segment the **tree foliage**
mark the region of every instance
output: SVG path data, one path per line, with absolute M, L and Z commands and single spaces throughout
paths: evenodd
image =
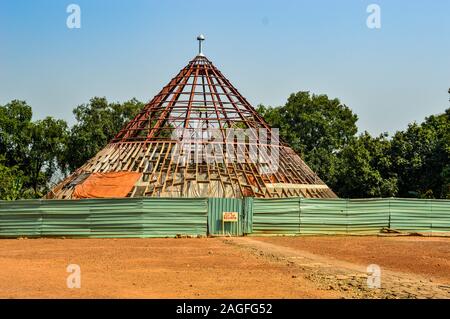
M 32 123 L 30 131 L 31 141 L 27 155 L 29 163 L 28 170 L 29 171 L 33 190 L 37 196 L 43 196 L 48 189 L 42 186 L 47 184 L 55 173 L 57 172 L 63 160 L 63 155 L 68 136 L 68 130 L 67 123 L 62 120 L 56 120 L 47 116 L 44 120 L 40 120 Z
M 0 160 L 0 200 L 14 200 L 18 199 L 22 197 L 22 176 L 21 172 L 14 167 L 9 167 L 4 165 L 4 156 Z
M 258 110 L 271 126 L 280 128 L 280 136 L 298 152 L 309 166 L 341 197 L 388 197 L 392 196 L 411 197 L 450 198 L 450 133 L 449 108 L 443 114 L 430 116 L 421 124 L 411 123 L 407 130 L 396 132 L 391 139 L 386 133 L 374 138 L 367 131 L 357 137 L 356 116 L 348 107 L 342 104 L 336 99 L 330 99 L 325 95 L 311 95 L 307 92 L 299 92 L 291 95 L 284 106 L 274 107 L 259 106 Z
M 20 197 L 41 197 L 48 189 L 48 183 L 50 179 L 59 168 L 60 158 L 67 140 L 67 125 L 65 121 L 48 117 L 43 120 L 32 122 L 32 109 L 23 101 L 14 100 L 4 106 L 0 106 L 0 150 L 1 154 L 0 163 L 0 191 L 2 198 L 13 199 Z
M 357 135 L 357 116 L 337 99 L 331 99 L 324 95 L 315 95 L 308 92 L 298 92 L 290 96 L 285 105 L 277 107 L 258 106 L 258 110 L 272 127 L 279 127 L 281 136 L 330 187 L 341 197 L 359 198 L 364 197 L 391 197 L 450 198 L 450 108 L 442 114 L 428 116 L 423 123 L 411 123 L 406 130 L 396 132 L 391 138 L 386 134 L 374 137 L 367 132 Z M 32 109 L 26 102 L 14 100 L 0 108 L 0 199 L 10 200 L 40 197 L 48 191 L 52 181 L 69 173 L 81 166 L 109 142 L 121 128 L 141 110 L 144 104 L 134 99 L 121 103 L 109 103 L 106 98 L 93 97 L 87 104 L 80 105 L 73 110 L 77 122 L 69 129 L 66 122 L 49 117 L 36 121 L 32 121 Z
M 336 184 L 337 164 L 338 166 L 337 154 L 354 139 L 357 132 L 357 125 L 356 127 L 357 116 L 347 106 L 343 104 L 337 99 L 330 99 L 325 95 L 315 95 L 308 92 L 300 92 L 290 95 L 285 105 L 280 107 L 266 107 L 259 105 L 258 110 L 269 123 L 280 130 L 280 135 L 308 164 L 327 184 Z
M 399 191 L 398 196 L 405 197 L 409 197 L 450 198 L 450 107 L 443 114 L 430 116 L 421 124 L 414 123 L 410 124 L 406 130 L 397 132 L 393 137 L 391 154 L 394 166 L 393 170 L 398 176 Z
M 91 158 L 113 138 L 125 124 L 133 118 L 143 108 L 144 104 L 134 99 L 128 101 L 123 103 L 109 103 L 106 98 L 94 97 L 89 103 L 78 106 L 73 111 L 77 123 L 72 127 L 66 148 L 64 159 L 62 162 L 63 171 L 68 172 L 75 170 L 84 164 L 87 160 Z
M 338 167 L 336 177 L 336 181 L 332 187 L 337 193 L 345 197 L 361 198 L 376 197 L 390 197 L 395 195 L 398 191 L 397 184 L 397 178 L 391 172 L 392 163 L 389 155 L 390 149 L 390 142 L 387 138 L 387 134 L 383 134 L 378 137 L 373 138 L 369 133 L 365 132 L 351 141 L 338 155 Z

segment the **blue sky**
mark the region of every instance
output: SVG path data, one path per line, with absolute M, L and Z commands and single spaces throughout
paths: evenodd
M 204 52 L 254 106 L 260 103 L 275 106 L 284 104 L 290 93 L 305 90 L 337 97 L 359 115 L 358 128 L 376 134 L 404 129 L 411 121 L 422 121 L 425 116 L 442 112 L 449 106 L 447 91 L 450 85 L 450 1 L 440 0 L 380 1 L 370 0 L 324 1 L 260 1 L 228 1 L 172 0 L 166 1 L 122 0 L 0 0 L 0 105 L 14 99 L 24 99 L 33 107 L 35 119 L 51 116 L 73 122 L 72 108 L 96 96 L 105 96 L 112 101 L 124 101 L 134 97 L 144 101 L 150 100 L 197 52 L 196 36 L 200 33 L 206 34 Z M 366 25 L 367 5 L 377 3 L 381 9 L 381 29 L 369 29 Z M 81 29 L 68 29 L 66 8 L 73 2 L 81 7 Z

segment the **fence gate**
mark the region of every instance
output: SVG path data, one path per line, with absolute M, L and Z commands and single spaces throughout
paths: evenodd
M 244 232 L 244 229 L 247 224 L 247 220 L 244 208 L 244 200 L 235 198 L 208 198 L 208 235 L 214 235 L 218 236 L 221 235 L 242 236 Z M 238 217 L 237 222 L 223 222 L 223 217 L 226 212 L 231 213 L 237 213 Z

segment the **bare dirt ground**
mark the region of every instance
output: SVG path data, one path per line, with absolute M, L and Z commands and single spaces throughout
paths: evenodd
M 227 241 L 228 244 L 240 247 L 247 250 L 253 254 L 261 256 L 274 263 L 284 263 L 297 271 L 299 275 L 313 282 L 324 290 L 337 291 L 344 298 L 450 298 L 449 272 L 450 252 L 450 238 L 397 237 L 393 238 L 364 237 L 266 237 L 264 238 L 234 238 Z M 381 270 L 381 287 L 377 289 L 369 288 L 368 283 L 368 276 L 367 267 L 371 264 L 377 264 Z
M 0 298 L 260 298 L 450 298 L 449 273 L 450 239 L 432 238 L 321 237 L 287 237 L 255 238 L 134 239 L 46 239 L 0 240 Z M 378 263 L 382 268 L 382 289 L 368 289 L 366 267 L 368 263 Z M 78 264 L 81 269 L 81 289 L 68 289 L 66 282 L 69 275 L 65 268 L 70 264 Z
M 450 238 L 405 236 L 399 237 L 363 236 L 353 237 L 333 237 L 315 236 L 313 237 L 298 237 L 294 238 L 284 237 L 272 237 L 258 238 L 262 241 L 286 247 L 307 251 L 311 253 L 363 265 L 378 264 L 381 268 L 408 273 L 421 275 L 435 281 L 441 281 L 450 285 Z
M 260 259 L 244 250 L 228 245 L 220 238 L 171 239 L 33 239 L 19 240 L 0 240 L 0 297 L 5 298 L 73 297 L 128 298 L 305 298 L 339 297 L 339 293 L 320 290 L 315 284 L 304 278 L 292 278 L 292 270 L 281 264 L 268 264 L 266 260 Z M 81 269 L 81 289 L 68 289 L 66 283 L 67 274 L 66 267 L 70 264 L 78 264 Z

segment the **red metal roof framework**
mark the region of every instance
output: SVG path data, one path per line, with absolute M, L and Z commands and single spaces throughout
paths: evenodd
M 268 124 L 220 71 L 202 54 L 200 45 L 199 54 L 184 67 L 142 110 L 137 116 L 121 129 L 111 142 L 94 157 L 55 187 L 46 197 L 51 198 L 72 198 L 76 186 L 82 183 L 92 173 L 108 174 L 110 172 L 128 171 L 141 173 L 141 177 L 130 190 L 128 197 L 241 197 L 248 196 L 273 198 L 294 196 L 332 198 L 336 196 L 288 145 L 279 141 Z M 251 142 L 241 143 L 234 137 L 230 140 L 228 134 L 229 129 L 265 129 L 267 137 L 255 135 Z M 219 138 L 212 139 L 188 135 L 191 129 L 208 132 L 214 129 L 219 132 Z M 273 154 L 274 149 L 279 154 L 276 171 L 268 171 L 269 154 Z M 213 145 L 220 146 L 200 159 L 197 150 L 209 147 Z M 174 138 L 173 132 L 182 128 L 182 139 Z M 251 154 L 256 149 L 262 154 L 256 162 Z M 194 151 L 182 149 L 185 144 L 194 145 Z M 240 161 L 229 160 L 238 157 L 243 154 Z M 181 154 L 186 157 L 181 160 L 177 154 Z M 203 38 L 199 36 L 200 43 Z
M 204 129 L 214 128 L 224 130 L 235 127 L 246 128 L 266 128 L 270 133 L 270 127 L 249 103 L 210 61 L 205 56 L 197 56 L 174 77 L 143 109 L 138 116 L 126 125 L 111 142 L 115 143 L 120 142 L 149 141 L 168 139 L 167 135 L 159 133 L 171 131 L 175 128 L 198 128 L 193 125 L 193 121 L 202 121 Z M 153 126 L 148 125 L 155 122 Z

